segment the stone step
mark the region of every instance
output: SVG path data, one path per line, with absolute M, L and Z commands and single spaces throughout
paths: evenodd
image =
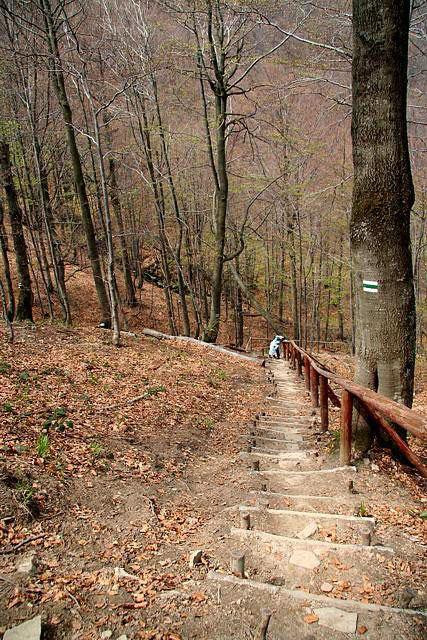
M 314 593 L 302 589 L 276 585 L 263 581 L 257 576 L 242 579 L 229 574 L 210 570 L 207 576 L 207 582 L 213 582 L 212 598 L 220 591 L 242 602 L 242 607 L 250 610 L 260 619 L 260 609 L 269 609 L 273 612 L 268 629 L 268 637 L 276 640 L 288 638 L 295 640 L 306 640 L 310 638 L 322 640 L 339 640 L 350 637 L 370 638 L 372 640 L 419 640 L 424 637 L 427 623 L 427 612 L 387 605 L 365 602 L 349 598 L 332 597 L 322 593 Z M 314 621 L 306 622 L 305 617 L 311 612 L 314 616 Z M 216 638 L 235 637 L 231 633 Z M 367 636 L 356 631 L 367 629 Z
M 311 538 L 303 539 L 279 534 L 275 534 L 259 530 L 248 530 L 237 527 L 231 527 L 230 531 L 232 536 L 242 541 L 276 548 L 280 548 L 285 550 L 289 548 L 301 550 L 309 550 L 319 558 L 325 557 L 332 551 L 343 556 L 350 558 L 352 553 L 357 552 L 364 553 L 373 558 L 378 557 L 378 554 L 383 554 L 387 556 L 391 556 L 395 554 L 394 548 L 380 545 L 370 545 L 347 543 L 336 543 L 328 541 L 312 539 Z M 319 561 L 316 566 L 320 565 Z
M 255 431 L 255 437 L 257 434 L 264 435 L 268 437 L 273 437 L 277 439 L 281 439 L 289 441 L 298 442 L 302 442 L 311 435 L 309 434 L 306 435 L 306 432 L 302 430 L 297 430 L 290 428 L 281 428 L 283 429 L 258 426 L 252 429 Z
M 308 426 L 312 421 L 312 416 L 290 416 L 288 415 L 284 416 L 280 416 L 270 414 L 260 417 L 259 422 L 261 424 L 270 424 L 272 423 L 284 425 L 297 425 L 295 426 L 301 425 Z
M 288 509 L 311 512 L 317 512 L 327 508 L 331 514 L 354 515 L 357 511 L 363 496 L 352 496 L 350 493 L 347 497 L 340 494 L 322 496 L 320 495 L 281 493 L 259 490 L 252 490 L 247 501 L 249 505 L 256 506 L 261 498 L 268 500 L 270 508 L 275 509 Z
M 258 460 L 260 467 L 260 474 L 262 477 L 264 473 L 274 470 L 280 471 L 282 473 L 287 473 L 301 471 L 311 472 L 322 469 L 323 459 L 315 457 L 308 457 L 304 459 L 297 459 L 287 458 L 277 452 L 273 453 L 265 453 L 259 449 L 255 448 L 248 452 L 241 452 L 240 457 L 249 461 Z
M 259 446 L 254 446 L 252 449 L 251 453 L 256 455 L 261 454 L 264 458 L 269 457 L 275 459 L 279 462 L 281 460 L 294 460 L 296 461 L 305 460 L 310 457 L 311 451 L 303 451 L 299 450 L 295 451 L 283 452 Z
M 281 469 L 263 469 L 260 473 L 259 483 L 265 483 L 269 491 L 276 493 L 281 493 L 306 495 L 327 496 L 335 493 L 346 495 L 348 488 L 349 480 L 354 479 L 355 475 L 354 467 L 340 467 L 328 469 L 324 468 L 313 470 L 295 472 L 291 472 Z
M 301 409 L 306 409 L 304 402 L 300 402 L 292 400 L 288 397 L 284 395 L 283 397 L 279 397 L 275 396 L 275 397 L 268 396 L 265 401 L 268 401 L 269 405 L 276 404 L 281 406 L 285 406 L 290 408 Z
M 384 592 L 388 604 L 397 606 L 399 599 L 399 590 L 405 583 L 405 576 L 401 576 L 400 585 L 395 585 L 396 578 L 395 574 L 394 551 L 388 547 L 333 543 L 314 540 L 301 540 L 291 537 L 231 527 L 230 534 L 229 548 L 239 549 L 245 554 L 246 574 L 248 578 L 254 578 L 292 588 L 298 587 L 319 594 L 326 592 L 335 595 L 344 593 L 348 597 L 365 599 L 365 589 L 372 590 L 374 585 L 386 584 L 388 588 Z
M 264 436 L 257 434 L 257 435 L 248 437 L 250 441 L 255 441 L 257 447 L 268 448 L 268 449 L 280 452 L 281 451 L 285 452 L 288 451 L 303 451 L 309 444 L 302 441 L 297 441 L 289 439 L 279 438 L 275 438 Z
M 250 515 L 251 529 L 264 531 L 268 533 L 300 538 L 308 538 L 312 540 L 320 540 L 338 543 L 367 544 L 365 532 L 369 534 L 371 540 L 370 545 L 375 543 L 374 529 L 375 525 L 375 519 L 370 517 L 359 517 L 320 512 L 314 512 L 276 509 L 267 507 L 269 501 L 269 497 L 259 496 L 260 506 L 240 505 L 239 510 L 241 514 L 246 513 Z

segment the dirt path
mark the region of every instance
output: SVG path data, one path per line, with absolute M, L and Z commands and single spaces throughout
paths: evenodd
M 242 455 L 250 470 L 249 492 L 230 514 L 229 527 L 225 522 L 222 543 L 216 544 L 217 569 L 209 572 L 210 598 L 216 599 L 218 611 L 206 615 L 197 630 L 193 620 L 183 637 L 218 639 L 268 638 L 266 640 L 357 637 L 410 640 L 420 639 L 427 630 L 423 586 L 422 565 L 426 547 L 419 541 L 411 541 L 394 527 L 391 531 L 366 512 L 363 505 L 374 504 L 376 495 L 389 491 L 387 479 L 376 475 L 372 484 L 373 471 L 364 464 L 360 467 L 338 467 L 333 457 L 322 456 L 317 445 L 321 437 L 317 430 L 317 420 L 308 404 L 302 384 L 283 362 L 271 364 L 278 390 L 277 396 L 268 398 L 268 409 L 249 433 L 248 448 Z M 231 574 L 233 559 L 244 556 L 244 577 Z M 388 501 L 391 509 L 400 503 L 404 494 L 397 493 Z

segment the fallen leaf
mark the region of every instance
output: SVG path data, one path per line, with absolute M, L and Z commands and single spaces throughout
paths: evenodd
M 200 592 L 195 592 L 192 594 L 191 595 L 191 600 L 194 602 L 202 602 L 206 600 L 207 598 L 204 592 L 202 592 L 198 591 Z
M 316 614 L 312 613 L 305 615 L 303 619 L 305 623 L 311 624 L 316 622 L 320 619 L 319 618 Z

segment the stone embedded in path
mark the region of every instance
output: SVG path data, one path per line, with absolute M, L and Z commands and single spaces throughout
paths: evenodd
M 139 577 L 133 574 L 128 573 L 124 568 L 120 567 L 115 567 L 114 572 L 115 577 L 118 579 L 123 578 L 135 580 L 139 580 Z
M 189 564 L 190 568 L 192 568 L 200 564 L 201 564 L 202 557 L 203 551 L 201 550 L 196 550 L 192 552 L 191 551 L 189 558 Z
M 18 573 L 30 574 L 34 574 L 36 571 L 36 554 L 32 553 L 22 558 L 18 565 L 16 569 Z
M 309 569 L 313 569 L 319 566 L 320 562 L 317 556 L 313 552 L 306 550 L 297 550 L 293 552 L 290 558 L 290 563 L 303 568 Z
M 41 634 L 41 616 L 39 615 L 32 619 L 25 622 L 6 631 L 3 637 L 3 640 L 40 640 Z
M 326 607 L 313 610 L 314 614 L 319 617 L 318 624 L 344 633 L 355 634 L 357 629 L 357 620 L 358 614 L 353 612 L 349 612 L 338 609 L 334 607 Z
M 317 522 L 311 521 L 298 533 L 296 535 L 297 538 L 301 539 L 305 539 L 309 538 L 317 532 L 318 528 L 318 527 L 316 523 Z

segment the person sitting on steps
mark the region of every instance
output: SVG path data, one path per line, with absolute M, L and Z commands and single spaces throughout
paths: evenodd
M 285 340 L 284 336 L 276 335 L 271 342 L 269 348 L 269 356 L 276 359 L 280 358 L 280 347 L 281 343 Z

